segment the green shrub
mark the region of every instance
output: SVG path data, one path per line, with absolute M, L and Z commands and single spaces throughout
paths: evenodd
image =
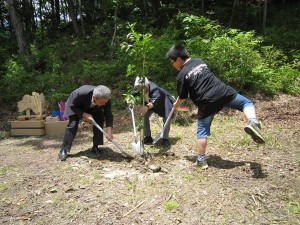
M 300 71 L 292 68 L 288 65 L 283 65 L 285 66 L 280 67 L 278 71 L 278 76 L 280 76 L 281 86 L 282 84 L 281 91 L 282 91 L 289 94 L 296 94 L 300 93 Z
M 0 80 L 1 102 L 17 102 L 25 94 L 30 94 L 34 91 L 45 94 L 47 102 L 56 107 L 59 100 L 65 99 L 72 90 L 84 84 L 91 84 L 95 85 L 104 84 L 117 91 L 119 96 L 123 96 L 128 86 L 132 86 L 135 76 L 144 75 L 174 95 L 176 95 L 176 76 L 178 72 L 171 65 L 165 54 L 173 44 L 184 44 L 190 52 L 192 57 L 200 57 L 207 63 L 213 72 L 225 82 L 240 91 L 246 90 L 271 94 L 282 92 L 293 94 L 300 94 L 300 71 L 300 50 L 291 50 L 284 52 L 273 46 L 267 46 L 264 39 L 256 35 L 253 31 L 245 32 L 238 30 L 225 28 L 217 22 L 204 17 L 200 17 L 180 12 L 170 23 L 168 27 L 151 33 L 147 30 L 148 34 L 142 35 L 136 30 L 137 48 L 129 54 L 116 47 L 113 53 L 110 45 L 111 37 L 103 35 L 108 33 L 108 27 L 104 25 L 96 27 L 90 36 L 84 37 L 61 36 L 58 40 L 44 40 L 30 46 L 32 54 L 27 60 L 20 56 L 14 56 L 1 65 Z M 128 31 L 124 21 L 119 21 L 118 32 L 115 41 L 115 47 L 126 40 L 129 48 L 132 43 L 127 39 Z M 137 24 L 138 28 L 144 32 L 145 28 L 142 24 Z M 270 37 L 275 37 L 277 32 L 271 30 L 266 32 L 274 32 Z M 7 53 L 6 49 L 2 47 L 0 53 Z M 122 107 L 122 103 L 116 103 L 116 107 Z M 292 44 L 293 37 L 287 40 Z M 286 40 L 276 40 L 282 43 Z M 133 76 L 125 76 L 129 74 Z
M 251 32 L 240 32 L 236 30 L 229 30 L 228 33 L 214 39 L 211 44 L 210 52 L 210 56 L 208 56 L 207 60 L 214 72 L 224 80 L 227 84 L 234 86 L 239 89 L 251 88 L 251 84 L 254 78 L 251 73 L 251 70 L 260 59 L 260 57 L 258 53 L 255 49 L 260 40 L 253 38 L 254 34 Z
M 32 91 L 36 85 L 34 73 L 28 72 L 25 70 L 21 57 L 17 58 L 8 60 L 5 64 L 6 69 L 6 73 L 3 77 L 1 86 L 2 86 L 3 91 L 2 96 L 3 96 L 3 100 L 7 102 L 14 102 L 19 101 L 25 93 L 31 94 Z
M 202 16 L 200 17 L 192 15 L 190 15 L 186 13 L 179 13 L 177 16 L 176 20 L 183 28 L 184 36 L 186 40 L 192 39 L 196 37 L 201 37 L 201 39 L 211 39 L 221 35 L 224 30 L 217 21 L 214 21 Z
M 248 32 L 244 32 L 234 29 L 226 29 L 220 26 L 214 21 L 209 20 L 202 17 L 187 16 L 180 21 L 185 30 L 186 46 L 189 50 L 192 57 L 200 57 L 208 64 L 212 71 L 226 83 L 240 91 L 244 90 L 256 92 L 262 92 L 268 94 L 274 94 L 278 92 L 283 92 L 291 94 L 295 94 L 299 93 L 299 66 L 298 53 L 294 52 L 295 63 L 289 64 L 287 56 L 280 50 L 272 46 L 264 46 L 262 37 L 258 36 L 252 31 Z

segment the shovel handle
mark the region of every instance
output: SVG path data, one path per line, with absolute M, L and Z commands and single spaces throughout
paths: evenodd
M 153 144 L 155 144 L 159 139 L 163 137 L 163 133 L 171 118 L 173 113 L 174 113 L 175 108 L 173 107 L 175 106 L 173 106 L 165 123 L 161 131 L 155 138 L 153 141 Z M 176 101 L 180 98 L 178 96 Z
M 155 144 L 159 139 L 163 137 L 163 133 L 170 120 L 173 113 L 175 109 L 174 107 L 173 107 L 169 114 L 169 115 L 160 133 L 158 133 L 156 137 L 154 139 L 152 143 Z
M 171 118 L 173 113 L 174 113 L 175 108 L 174 107 L 173 105 L 171 112 L 170 110 L 170 112 L 168 117 L 165 123 L 161 132 L 162 133 L 163 133 Z M 177 99 L 178 101 L 179 96 Z
M 169 114 L 169 115 L 163 127 L 162 133 L 164 131 L 171 118 L 173 113 L 174 113 L 175 108 L 173 107 Z
M 110 141 L 126 156 L 130 158 L 134 158 L 132 156 L 125 151 L 123 149 L 116 141 L 112 140 Z M 98 128 L 106 137 L 109 137 L 107 133 L 98 125 L 92 117 L 88 118 L 90 119 L 94 126 Z
M 132 106 L 132 109 L 130 106 L 128 107 L 131 112 L 133 126 L 134 132 L 134 137 L 136 141 L 137 139 L 136 128 L 135 124 L 134 111 L 133 112 L 134 106 Z

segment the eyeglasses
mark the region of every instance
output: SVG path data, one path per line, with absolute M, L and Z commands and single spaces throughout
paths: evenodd
M 177 57 L 176 59 L 171 61 L 172 66 L 177 60 Z

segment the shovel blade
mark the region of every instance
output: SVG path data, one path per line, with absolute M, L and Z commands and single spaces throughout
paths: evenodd
M 135 158 L 133 157 L 124 150 L 123 149 L 118 143 L 113 140 L 111 141 L 122 153 L 122 155 L 128 158 Z M 95 122 L 93 118 L 90 118 L 90 119 L 94 126 L 100 130 L 107 138 L 108 136 L 108 134 Z
M 160 140 L 162 137 L 162 132 L 161 132 L 154 138 L 153 143 L 154 144 L 156 144 L 158 140 Z
M 133 142 L 132 145 L 133 152 L 138 155 L 141 156 L 144 154 L 144 150 L 142 145 L 141 145 L 140 141 L 136 141 L 138 142 Z
M 153 145 L 154 144 L 160 139 L 163 137 L 163 133 L 166 127 L 171 119 L 171 117 L 174 112 L 175 108 L 173 107 L 169 114 L 165 123 L 163 127 L 161 132 L 157 135 L 153 141 Z

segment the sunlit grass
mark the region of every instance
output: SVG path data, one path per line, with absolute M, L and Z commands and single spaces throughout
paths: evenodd
M 33 200 L 30 198 L 28 197 L 30 196 L 23 196 L 21 197 L 20 197 L 18 202 L 17 203 L 18 208 L 20 209 L 24 209 L 29 207 L 33 204 Z
M 179 204 L 177 202 L 173 201 L 168 201 L 163 204 L 165 209 L 169 211 L 171 211 L 179 207 Z
M 193 174 L 187 174 L 183 176 L 183 179 L 189 182 L 190 181 L 196 176 Z
M 132 190 L 135 189 L 136 185 L 132 184 L 133 183 L 128 183 L 127 186 L 128 190 Z
M 84 176 L 81 176 L 79 179 L 79 183 L 85 185 L 89 184 L 89 178 Z
M 300 198 L 294 199 L 293 198 L 291 194 L 289 194 L 288 197 L 288 213 L 291 214 L 300 214 Z
M 0 175 L 4 175 L 10 172 L 16 172 L 18 169 L 16 167 L 10 166 L 0 166 Z
M 92 174 L 93 178 L 95 179 L 99 179 L 103 176 L 98 172 L 96 172 Z
M 0 183 L 0 191 L 4 191 L 4 190 L 8 189 L 8 187 L 6 183 Z
M 5 174 L 9 171 L 9 167 L 7 166 L 1 166 L 0 169 L 0 175 L 4 175 Z

